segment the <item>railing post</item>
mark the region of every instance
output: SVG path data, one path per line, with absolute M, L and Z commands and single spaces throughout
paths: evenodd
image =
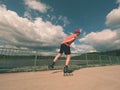
M 38 65 L 37 64 L 37 58 L 38 54 L 36 50 L 34 62 L 34 66 Z
M 88 61 L 87 52 L 85 55 L 86 64 L 88 67 Z
M 101 56 L 99 56 L 100 67 L 102 64 Z
M 108 55 L 110 64 L 112 64 L 111 57 L 109 56 Z
M 119 63 L 120 65 L 119 57 L 116 57 L 118 65 Z

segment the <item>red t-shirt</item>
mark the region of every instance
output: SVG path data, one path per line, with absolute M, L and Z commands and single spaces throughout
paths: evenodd
M 66 45 L 69 46 L 73 43 L 71 42 L 75 42 L 73 41 L 78 37 L 77 34 L 73 34 L 69 36 L 61 43 Z

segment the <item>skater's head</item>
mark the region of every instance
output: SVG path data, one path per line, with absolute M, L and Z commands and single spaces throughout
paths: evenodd
M 80 30 L 76 30 L 73 32 L 79 36 L 80 32 Z

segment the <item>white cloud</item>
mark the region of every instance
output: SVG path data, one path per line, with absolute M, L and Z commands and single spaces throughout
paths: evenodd
M 77 45 L 73 43 L 71 47 L 72 47 L 72 53 L 75 53 L 80 55 L 82 53 L 91 52 L 95 52 L 96 50 L 90 45 L 85 44 L 81 44 Z
M 40 16 L 42 17 L 44 21 L 48 21 L 48 20 L 52 22 L 53 24 L 58 25 L 58 24 L 64 26 L 62 27 L 66 27 L 69 23 L 70 25 L 70 23 L 67 17 L 61 15 L 57 16 L 52 14 L 54 13 L 51 14 L 46 11 L 50 10 L 48 11 L 53 12 L 54 11 L 52 7 L 45 4 L 37 0 L 24 0 L 25 4 L 26 5 L 29 7 L 26 7 L 26 12 L 25 10 L 24 17 L 25 17 L 31 20 L 33 19 L 31 18 L 33 14 L 34 15 L 37 17 L 40 15 L 36 12 L 31 12 L 34 10 L 36 10 L 42 13 L 46 13 L 43 15 Z
M 25 48 L 34 48 L 47 50 L 48 49 L 55 50 L 52 48 L 58 46 L 58 42 L 59 44 L 66 36 L 67 35 L 63 32 L 63 28 L 62 27 L 58 25 L 54 25 L 50 22 L 49 21 L 45 22 L 41 19 L 43 18 L 37 18 L 33 21 L 31 21 L 26 18 L 20 17 L 16 12 L 9 10 L 6 9 L 5 5 L 1 5 L 0 8 L 0 45 L 7 45 Z
M 31 9 L 36 10 L 42 13 L 46 13 L 47 11 L 50 7 L 45 4 L 40 2 L 41 1 L 35 0 L 24 0 L 26 5 Z
M 67 17 L 61 15 L 58 17 L 58 21 L 62 21 L 63 23 L 64 28 L 66 25 L 70 24 L 70 23 Z
M 109 13 L 108 14 L 106 17 L 106 21 L 105 23 L 106 25 L 111 27 L 113 28 L 117 28 L 116 30 L 106 29 L 103 30 L 99 32 L 92 32 L 86 35 L 86 33 L 84 37 L 79 40 L 81 42 L 87 45 L 89 45 L 95 49 L 97 51 L 107 51 L 116 49 L 120 49 L 120 27 L 119 29 L 120 25 L 120 7 L 119 7 L 115 9 L 114 9 Z M 120 0 L 117 0 L 117 3 L 120 4 Z
M 109 29 L 106 29 L 100 32 L 92 32 L 84 37 L 80 39 L 80 43 L 81 42 L 91 45 L 94 49 L 95 47 L 96 51 L 105 51 L 117 49 L 120 49 L 120 29 L 118 30 L 113 30 L 113 31 Z
M 117 3 L 120 4 L 120 0 L 117 0 Z
M 116 9 L 114 9 L 106 16 L 106 20 L 105 24 L 108 26 L 115 27 L 120 27 L 120 7 Z M 118 2 L 120 2 L 119 0 Z
M 70 25 L 70 23 L 67 17 L 60 15 L 59 16 L 51 15 L 48 14 L 47 17 L 48 20 L 52 21 L 55 25 L 59 24 L 63 26 L 64 27 L 66 27 L 69 23 Z
M 28 12 L 30 11 L 25 11 L 24 13 L 24 17 L 30 19 L 28 20 L 32 20 L 32 17 L 30 13 Z
M 106 17 L 106 22 L 105 23 L 106 25 L 111 27 L 115 27 L 119 28 L 120 26 L 120 0 L 116 0 L 116 3 L 119 4 L 118 8 L 114 9 L 110 12 L 108 14 Z

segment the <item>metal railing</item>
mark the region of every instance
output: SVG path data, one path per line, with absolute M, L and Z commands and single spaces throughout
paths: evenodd
M 0 48 L 0 72 L 11 72 L 28 71 L 32 71 L 43 70 L 47 70 L 47 65 L 51 63 L 54 57 L 55 56 L 43 56 L 39 54 L 39 51 L 29 50 L 21 49 L 5 48 Z M 110 56 L 91 54 L 92 55 L 88 54 L 83 54 L 75 57 L 73 56 L 71 59 L 70 66 L 75 69 L 78 69 L 82 67 L 100 66 L 107 65 L 113 65 L 120 64 L 120 56 Z M 60 58 L 56 64 L 56 69 L 60 69 L 63 68 L 65 61 L 65 57 L 61 57 L 63 58 Z

